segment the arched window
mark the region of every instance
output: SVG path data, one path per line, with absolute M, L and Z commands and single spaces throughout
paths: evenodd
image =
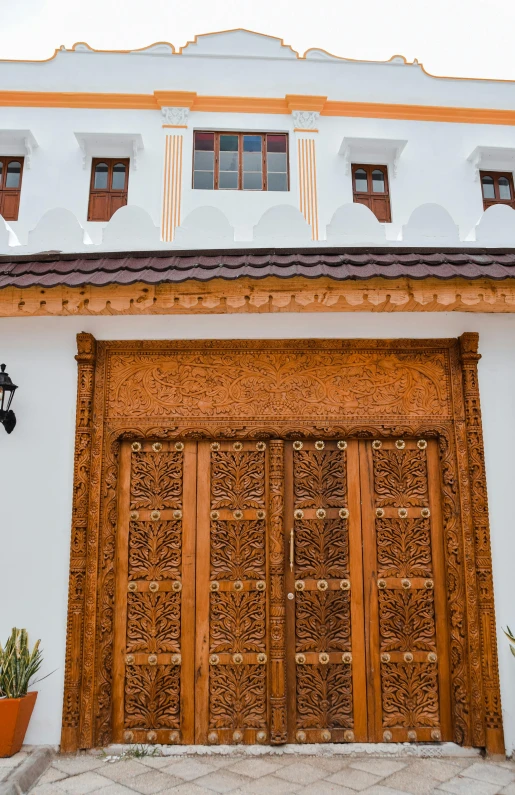
M 495 192 L 494 181 L 493 177 L 485 174 L 482 178 L 483 197 L 486 199 L 495 199 Z
M 385 193 L 385 177 L 383 171 L 375 168 L 372 172 L 372 191 L 375 193 Z
M 117 162 L 113 167 L 112 181 L 111 186 L 113 190 L 124 190 L 125 188 L 126 177 L 127 169 L 126 165 L 122 162 Z
M 94 158 L 92 162 L 92 170 L 90 188 L 90 194 L 88 214 L 88 221 L 108 221 L 116 211 L 127 204 L 128 177 L 129 171 L 129 159 Z
M 480 172 L 483 201 L 483 206 L 485 210 L 495 204 L 505 204 L 515 209 L 513 178 L 513 174 L 509 172 L 484 172 Z
M 385 223 L 391 223 L 391 214 L 388 181 L 388 173 L 387 166 L 379 165 L 370 165 L 352 164 L 353 192 L 353 199 L 355 203 L 363 204 L 371 210 L 380 222 Z
M 9 221 L 18 219 L 19 204 L 20 200 L 24 157 L 0 157 L 0 214 L 4 219 Z
M 366 170 L 362 168 L 358 168 L 354 173 L 354 190 L 357 192 L 368 192 L 368 179 Z
M 108 164 L 104 162 L 101 162 L 96 164 L 94 171 L 94 183 L 93 188 L 96 190 L 106 190 L 108 185 L 108 178 L 109 168 Z

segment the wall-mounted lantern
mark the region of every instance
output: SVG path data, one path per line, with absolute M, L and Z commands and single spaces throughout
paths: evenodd
M 0 422 L 4 427 L 7 433 L 10 434 L 16 425 L 16 418 L 14 413 L 10 408 L 17 386 L 13 384 L 8 374 L 5 370 L 6 364 L 0 365 Z

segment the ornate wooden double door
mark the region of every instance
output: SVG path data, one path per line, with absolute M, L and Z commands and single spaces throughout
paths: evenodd
M 199 441 L 123 442 L 120 460 L 116 562 L 116 605 L 113 674 L 114 741 L 164 743 L 249 743 L 388 741 L 435 741 L 452 739 L 447 619 L 437 443 L 423 439 L 341 440 Z

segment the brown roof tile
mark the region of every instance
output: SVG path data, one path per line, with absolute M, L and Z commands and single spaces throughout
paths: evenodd
M 395 249 L 391 248 L 351 249 L 331 248 L 333 249 L 260 250 L 119 252 L 107 253 L 67 254 L 51 253 L 13 257 L 0 257 L 0 288 L 10 286 L 19 287 L 40 286 L 44 287 L 144 283 L 178 283 L 191 279 L 205 282 L 215 278 L 232 280 L 243 276 L 258 279 L 270 276 L 285 278 L 300 276 L 307 278 L 328 277 L 338 280 L 364 280 L 376 277 L 391 279 L 406 277 L 419 280 L 431 277 L 446 279 L 460 277 L 469 280 L 484 278 L 495 280 L 515 278 L 515 249 Z

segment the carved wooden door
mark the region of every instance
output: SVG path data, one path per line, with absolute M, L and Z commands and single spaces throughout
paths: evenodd
M 116 571 L 116 607 L 113 672 L 114 740 L 121 742 L 196 743 L 262 743 L 270 741 L 269 673 L 267 513 L 268 491 L 268 447 L 266 442 L 138 442 L 122 444 L 120 469 Z
M 298 742 L 409 741 L 452 740 L 450 705 L 446 602 L 437 446 L 435 441 L 397 439 L 369 441 L 299 441 L 289 445 L 286 456 L 286 544 L 290 555 L 286 579 L 287 601 L 287 648 L 289 740 Z

